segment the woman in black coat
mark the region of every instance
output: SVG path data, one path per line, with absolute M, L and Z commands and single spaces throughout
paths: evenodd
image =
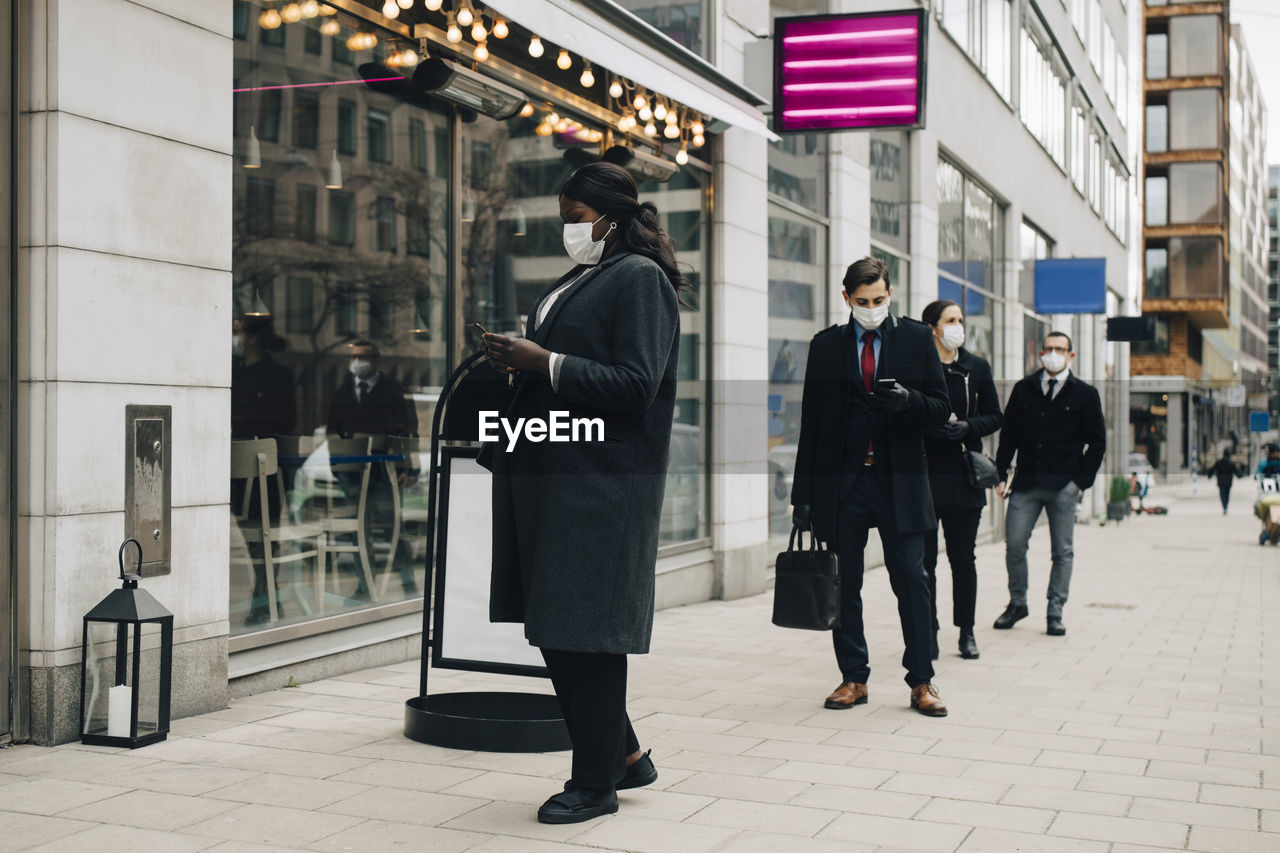
M 964 659 L 979 658 L 974 631 L 977 582 L 975 549 L 977 533 L 987 493 L 970 485 L 962 457 L 968 451 L 982 452 L 982 437 L 998 431 L 1004 422 L 989 362 L 963 349 L 964 335 L 963 315 L 959 306 L 951 300 L 937 300 L 926 306 L 921 319 L 931 327 L 948 386 L 952 411 L 950 423 L 925 432 L 925 449 L 929 466 L 929 479 L 936 513 L 945 537 L 947 554 L 953 577 L 953 623 L 959 630 L 959 652 Z M 925 561 L 933 604 L 933 658 L 938 658 L 936 589 L 937 533 L 926 536 Z
M 625 710 L 627 655 L 647 653 L 652 628 L 657 547 L 675 402 L 679 320 L 678 292 L 684 285 L 670 240 L 658 225 L 656 207 L 638 201 L 636 183 L 625 169 L 603 161 L 582 167 L 568 179 L 559 198 L 566 250 L 577 265 L 542 296 L 529 314 L 527 339 L 485 333 L 484 347 L 494 366 L 519 371 L 501 413 L 504 418 L 549 418 L 550 412 L 603 420 L 603 440 L 487 445 L 480 460 L 493 471 L 493 569 L 490 616 L 493 621 L 523 622 L 528 641 L 541 649 L 573 743 L 573 772 L 568 785 L 539 808 L 540 822 L 573 823 L 618 811 L 617 789 L 650 785 L 658 775 L 647 753 L 642 752 Z

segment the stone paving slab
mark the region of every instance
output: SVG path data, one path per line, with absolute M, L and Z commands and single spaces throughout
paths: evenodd
M 535 821 L 535 806 L 559 788 L 569 772 L 569 754 L 517 755 L 454 751 L 408 741 L 401 733 L 402 705 L 416 690 L 418 662 L 386 666 L 236 700 L 228 709 L 175 722 L 169 741 L 132 752 L 71 744 L 53 749 L 19 746 L 0 751 L 0 853 L 17 850 L 256 853 L 291 850 L 528 853 L 611 851 L 715 853 L 857 853 L 879 851 L 1110 853 L 1280 850 L 1280 722 L 1280 656 L 1274 655 L 1280 600 L 1280 549 L 1257 546 L 1251 484 L 1241 481 L 1225 518 L 1205 483 L 1152 491 L 1170 515 L 1133 517 L 1118 525 L 1076 527 L 1076 564 L 1065 639 L 1046 636 L 1040 600 L 1049 572 L 1047 532 L 1040 528 L 1032 541 L 1032 616 L 1007 632 L 988 628 L 1006 601 L 1001 543 L 979 548 L 978 661 L 959 659 L 952 627 L 943 628 L 937 683 L 952 713 L 945 719 L 926 719 L 908 709 L 895 605 L 884 572 L 870 571 L 864 589 L 873 672 L 868 705 L 845 711 L 824 711 L 821 701 L 838 680 L 828 636 L 772 627 L 769 595 L 676 608 L 657 614 L 652 654 L 631 659 L 630 709 L 638 733 L 660 769 L 657 784 L 621 794 L 619 814 L 577 826 L 545 826 Z M 435 670 L 432 690 L 549 690 L 543 680 Z M 951 591 L 944 563 L 938 591 L 944 603 Z

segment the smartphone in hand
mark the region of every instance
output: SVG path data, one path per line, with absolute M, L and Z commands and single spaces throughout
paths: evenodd
M 877 380 L 876 387 L 876 391 L 882 393 L 892 392 L 896 388 L 898 384 L 895 379 L 889 378 Z

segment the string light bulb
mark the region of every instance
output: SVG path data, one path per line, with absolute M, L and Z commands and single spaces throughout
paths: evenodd
M 644 133 L 646 136 L 651 138 L 657 136 L 657 131 L 656 124 L 650 119 L 644 128 Z
M 703 146 L 705 142 L 705 137 L 701 134 L 695 134 L 692 139 L 694 147 L 699 148 Z
M 442 8 L 443 0 L 424 0 L 425 8 L 429 11 L 438 11 Z
M 419 64 L 420 58 L 416 50 L 407 47 L 400 55 L 400 62 L 403 67 L 412 68 Z
M 471 29 L 471 35 L 473 40 L 477 42 L 482 42 L 486 40 L 488 36 L 488 32 L 484 25 L 482 18 L 477 18 Z
M 321 23 L 319 30 L 321 34 L 330 37 L 338 35 L 341 31 L 341 26 L 337 20 L 333 19 L 329 19 Z
M 557 113 L 553 112 L 545 117 L 545 122 L 553 126 L 557 124 L 561 121 L 561 117 Z
M 407 10 L 411 9 L 413 4 L 414 0 L 396 0 L 400 9 Z
M 653 109 L 653 116 L 658 120 L 663 120 L 667 118 L 668 112 L 666 105 L 660 100 Z
M 447 29 L 446 38 L 449 43 L 454 44 L 460 43 L 462 39 L 462 33 L 457 21 L 454 13 L 450 12 L 447 16 Z
M 504 18 L 499 17 L 495 20 L 492 31 L 495 38 L 500 39 L 505 39 L 509 34 L 508 24 Z
M 526 118 L 531 117 L 534 113 L 534 105 L 530 102 L 526 102 L 519 112 L 520 117 Z
M 596 82 L 594 76 L 590 62 L 584 60 L 584 67 L 580 79 L 580 84 L 585 88 L 592 88 Z
M 627 109 L 619 119 L 617 125 L 619 131 L 625 133 L 629 131 L 634 125 L 635 121 L 629 109 Z
M 691 126 L 691 131 L 695 136 L 699 136 L 703 135 L 705 131 L 704 126 L 701 120 L 694 120 Z
M 317 0 L 306 0 L 306 2 L 301 3 L 300 6 L 302 17 L 306 19 L 312 19 L 316 17 L 320 14 L 320 7 Z
M 473 52 L 473 58 L 478 62 L 484 62 L 489 58 L 490 54 L 485 43 L 480 41 L 476 46 Z
M 301 20 L 302 16 L 302 10 L 298 3 L 289 3 L 280 9 L 280 17 L 286 23 L 295 23 Z
M 386 0 L 381 10 L 383 15 L 388 18 L 394 19 L 398 18 L 400 9 L 395 0 Z
M 469 0 L 464 0 L 456 15 L 458 24 L 463 27 L 469 27 L 473 22 L 475 17 L 471 6 Z
M 675 139 L 680 137 L 680 131 L 678 126 L 673 123 L 667 123 L 663 132 L 664 137 L 668 139 Z
M 647 103 L 639 109 L 638 116 L 640 121 L 649 122 L 653 116 L 653 112 Z
M 531 35 L 528 50 L 529 55 L 535 59 L 543 56 L 544 52 L 544 47 L 539 36 L 535 35 Z
M 647 106 L 647 102 L 643 89 L 637 93 L 632 103 L 633 108 L 638 111 L 643 109 Z
M 675 156 L 676 163 L 682 166 L 688 164 L 689 156 L 687 150 L 687 143 L 682 143 L 681 147 Z
M 259 25 L 262 29 L 269 30 L 273 30 L 281 26 L 282 20 L 280 13 L 274 7 L 263 11 L 259 18 Z
M 620 99 L 623 95 L 624 91 L 621 83 L 617 77 L 612 77 L 608 91 L 610 96 L 615 99 Z
M 572 64 L 571 58 L 567 49 L 561 48 L 556 61 L 557 67 L 563 70 L 568 70 Z

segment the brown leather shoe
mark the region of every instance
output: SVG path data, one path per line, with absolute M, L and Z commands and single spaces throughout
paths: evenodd
M 856 705 L 865 704 L 868 700 L 868 689 L 865 683 L 847 681 L 842 683 L 827 698 L 824 703 L 825 708 L 838 710 L 851 708 Z
M 948 712 L 946 707 L 940 699 L 937 689 L 930 683 L 924 683 L 912 688 L 910 705 L 920 713 L 927 716 L 940 717 L 947 716 Z

